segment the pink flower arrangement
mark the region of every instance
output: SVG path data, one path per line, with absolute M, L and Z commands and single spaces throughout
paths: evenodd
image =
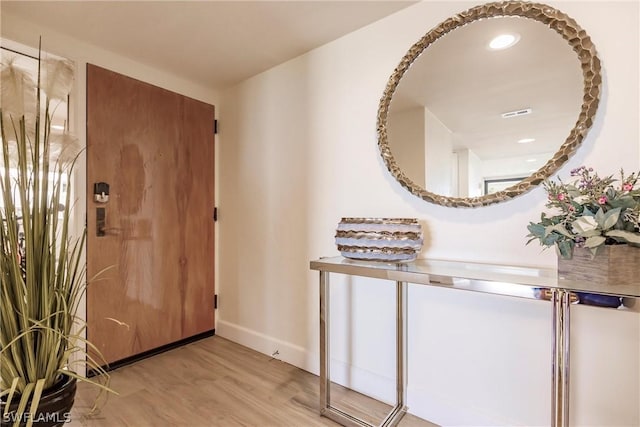
M 640 178 L 638 171 L 626 176 L 621 169 L 619 179 L 609 176 L 602 178 L 590 168 L 582 166 L 571 171 L 571 176 L 576 178 L 570 183 L 547 181 L 542 184 L 548 193 L 548 201 L 545 207 L 553 209 L 558 213 L 552 217 L 542 212 L 540 223 L 531 222 L 528 227 L 530 239 L 527 243 L 537 239 L 541 245 L 548 247 L 555 246 L 562 257 L 571 258 L 575 246 L 583 246 L 591 249 L 594 254 L 599 247 L 606 244 L 627 244 L 640 246 L 640 190 L 638 186 Z

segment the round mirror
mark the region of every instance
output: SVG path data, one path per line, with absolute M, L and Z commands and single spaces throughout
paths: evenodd
M 450 18 L 429 32 L 410 49 L 392 75 L 381 100 L 378 115 L 378 143 L 386 166 L 397 180 L 411 192 L 427 201 L 447 206 L 480 206 L 504 201 L 523 193 L 552 175 L 578 147 L 591 125 L 597 108 L 601 78 L 599 61 L 589 38 L 573 19 L 548 5 L 513 1 L 481 5 Z

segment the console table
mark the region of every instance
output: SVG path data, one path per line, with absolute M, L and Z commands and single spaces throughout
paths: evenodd
M 329 324 L 330 320 L 329 293 L 329 273 L 335 273 L 396 281 L 396 405 L 381 423 L 381 427 L 396 426 L 407 410 L 406 403 L 407 354 L 406 350 L 407 312 L 407 283 L 526 298 L 544 299 L 545 294 L 553 305 L 552 328 L 553 332 L 552 357 L 552 378 L 551 427 L 569 427 L 569 351 L 570 307 L 575 291 L 634 298 L 640 297 L 640 283 L 636 285 L 604 285 L 571 281 L 558 278 L 556 269 L 547 269 L 437 260 L 421 259 L 406 263 L 389 263 L 351 260 L 341 257 L 332 257 L 311 261 L 310 268 L 319 271 L 320 277 L 320 414 L 346 426 L 372 427 L 371 424 L 332 406 L 330 398 L 330 375 Z

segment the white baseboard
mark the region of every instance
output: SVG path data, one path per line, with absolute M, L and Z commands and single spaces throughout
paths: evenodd
M 318 376 L 319 359 L 318 355 L 312 355 L 304 348 L 275 338 L 247 328 L 222 320 L 218 320 L 216 324 L 216 335 L 247 347 L 259 352 L 290 364 L 312 373 Z M 277 350 L 278 354 L 274 355 Z
M 309 372 L 319 376 L 319 354 L 309 351 L 302 347 L 223 320 L 218 320 L 216 326 L 216 335 L 247 347 L 266 355 L 271 356 Z M 395 402 L 395 379 L 386 377 L 354 366 L 347 362 L 331 358 L 331 381 L 362 393 L 384 402 L 391 403 Z M 277 349 L 279 355 L 272 356 Z

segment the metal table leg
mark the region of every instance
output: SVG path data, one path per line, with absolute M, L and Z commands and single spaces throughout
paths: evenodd
M 381 426 L 396 426 L 407 411 L 406 403 L 407 377 L 407 342 L 406 338 L 407 334 L 407 283 L 398 281 L 396 283 L 396 405 L 381 424 Z
M 552 400 L 551 404 L 552 410 L 552 427 L 569 427 L 569 390 L 570 334 L 570 292 L 562 289 L 552 289 L 553 321 L 552 387 Z
M 330 311 L 329 272 L 320 271 L 320 288 L 319 292 L 320 298 L 320 414 L 345 426 L 362 427 L 374 427 L 373 425 L 339 409 L 331 406 L 330 395 Z M 391 427 L 396 426 L 407 411 L 406 402 L 407 357 L 406 344 L 407 322 L 407 283 L 397 281 L 396 286 L 396 405 L 381 423 L 379 427 Z
M 320 414 L 325 416 L 325 412 L 330 408 L 330 383 L 329 374 L 330 364 L 329 331 L 329 272 L 320 271 Z

